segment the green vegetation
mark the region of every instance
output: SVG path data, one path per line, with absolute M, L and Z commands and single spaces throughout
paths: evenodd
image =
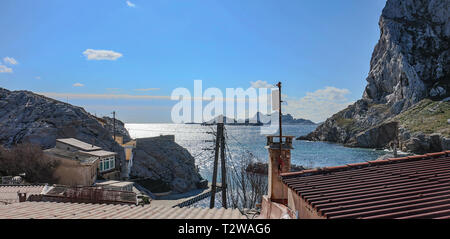
M 337 123 L 339 127 L 344 128 L 348 128 L 352 126 L 356 121 L 355 119 L 349 118 L 338 118 L 337 120 L 336 118 L 336 123 Z
M 389 110 L 389 107 L 385 104 L 370 104 L 369 107 L 370 108 L 381 114 L 382 113 L 383 113 Z
M 337 125 L 341 128 L 343 128 L 348 132 L 359 132 L 363 130 L 365 130 L 356 123 L 359 122 L 355 119 L 351 118 L 337 118 L 336 121 Z
M 434 101 L 428 99 L 424 99 L 406 111 L 396 116 L 394 119 L 400 122 L 400 124 L 411 132 L 422 132 L 427 134 L 436 133 L 441 133 L 443 136 L 448 137 L 450 136 L 450 127 L 447 121 L 450 117 L 450 102 Z

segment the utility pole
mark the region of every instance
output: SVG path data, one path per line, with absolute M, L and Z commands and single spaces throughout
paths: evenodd
M 214 160 L 213 175 L 212 182 L 211 191 L 210 208 L 214 208 L 215 200 L 216 189 L 217 179 L 217 169 L 218 165 L 219 149 L 221 142 L 223 130 L 223 123 L 218 123 L 217 126 L 216 138 L 215 143 L 215 155 Z
M 114 141 L 116 141 L 116 137 L 115 124 L 116 126 L 115 119 L 115 113 L 117 112 L 114 111 L 112 112 L 113 116 L 113 135 Z
M 281 171 L 282 167 L 283 160 L 282 159 L 282 115 L 281 102 L 282 104 L 281 95 L 281 83 L 280 81 L 277 85 L 279 89 L 279 135 L 280 139 L 279 144 L 280 151 L 279 158 L 279 171 Z
M 221 170 L 221 178 L 222 200 L 222 206 L 227 209 L 226 188 L 227 188 L 226 175 L 225 141 L 224 128 L 224 123 L 218 123 L 217 126 L 216 141 L 215 150 L 214 165 L 212 183 L 211 189 L 211 193 L 210 208 L 214 208 L 215 202 L 215 196 L 217 189 L 217 177 L 219 153 L 219 149 L 220 147 Z
M 226 210 L 227 208 L 226 190 L 227 186 L 226 177 L 226 172 L 225 153 L 225 142 L 224 129 L 224 125 L 222 122 L 221 135 L 221 147 L 220 153 L 221 161 L 221 173 L 222 185 L 221 183 L 222 191 L 222 205 Z

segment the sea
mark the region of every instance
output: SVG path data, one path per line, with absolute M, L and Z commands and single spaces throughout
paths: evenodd
M 195 159 L 201 175 L 210 182 L 212 178 L 214 151 L 214 136 L 210 133 L 215 131 L 217 126 L 204 126 L 196 124 L 124 124 L 132 138 L 136 138 L 151 137 L 163 135 L 175 135 L 175 142 L 186 148 Z M 390 151 L 381 150 L 345 147 L 340 144 L 324 142 L 315 142 L 294 140 L 293 145 L 294 148 L 291 152 L 291 162 L 296 165 L 310 168 L 319 167 L 335 166 L 368 161 L 375 160 L 379 157 L 388 153 Z M 255 161 L 264 162 L 268 162 L 268 151 L 265 147 L 267 143 L 266 135 L 261 134 L 261 128 L 258 126 L 239 126 L 225 125 L 226 136 L 227 163 L 229 167 L 237 165 L 245 159 L 250 158 Z M 291 135 L 296 137 L 307 134 L 315 129 L 318 125 L 283 125 L 283 135 Z
M 132 138 L 137 138 L 152 137 L 164 135 L 174 135 L 176 143 L 186 148 L 195 159 L 201 175 L 211 183 L 212 177 L 214 153 L 214 144 L 213 140 L 215 136 L 211 133 L 216 131 L 216 126 L 204 126 L 196 124 L 125 124 L 126 129 L 128 130 Z M 291 160 L 292 164 L 309 168 L 320 167 L 335 166 L 368 161 L 375 160 L 379 157 L 389 153 L 389 151 L 381 150 L 345 147 L 339 144 L 324 142 L 314 142 L 294 140 L 293 145 L 294 149 L 291 152 Z M 227 168 L 236 167 L 240 167 L 243 161 L 250 158 L 254 161 L 263 162 L 268 162 L 268 151 L 265 147 L 267 143 L 266 135 L 261 134 L 261 128 L 258 126 L 239 126 L 225 125 L 226 142 Z M 299 136 L 307 134 L 315 129 L 318 125 L 283 125 L 283 135 Z M 209 207 L 210 198 L 206 198 L 193 204 L 189 207 L 201 207 L 205 208 Z M 221 192 L 219 192 L 215 201 L 215 208 L 221 208 Z M 221 179 L 219 173 L 218 178 L 219 183 Z

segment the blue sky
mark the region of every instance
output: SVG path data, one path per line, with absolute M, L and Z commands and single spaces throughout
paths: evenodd
M 176 102 L 165 99 L 177 87 L 193 88 L 193 80 L 203 79 L 203 88 L 216 87 L 220 89 L 241 87 L 245 89 L 251 86 L 252 82 L 272 84 L 282 80 L 284 86 L 283 93 L 287 95 L 287 111 L 295 116 L 320 121 L 360 98 L 364 89 L 372 51 L 379 37 L 378 20 L 386 0 L 301 1 L 297 0 L 150 0 L 83 0 L 71 1 L 49 0 L 1 0 L 0 5 L 0 86 L 12 90 L 32 90 L 83 107 L 90 112 L 99 115 L 104 115 L 116 110 L 118 117 L 126 122 L 170 122 L 170 109 Z M 132 99 L 136 95 L 162 96 L 149 99 Z M 113 99 L 110 95 L 122 95 Z

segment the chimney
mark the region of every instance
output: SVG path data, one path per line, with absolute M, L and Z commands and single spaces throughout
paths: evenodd
M 25 202 L 27 198 L 27 194 L 25 193 L 18 192 L 17 195 L 18 193 L 19 202 Z
M 283 173 L 290 172 L 291 166 L 291 155 L 292 143 L 294 136 L 283 136 L 280 140 L 280 136 L 267 136 L 267 148 L 269 152 L 268 177 L 268 195 L 271 201 L 280 202 L 285 202 L 287 199 L 287 188 L 282 182 L 280 178 L 280 174 Z M 279 139 L 278 141 L 274 141 L 275 137 Z M 280 152 L 281 154 L 281 160 L 280 157 Z

